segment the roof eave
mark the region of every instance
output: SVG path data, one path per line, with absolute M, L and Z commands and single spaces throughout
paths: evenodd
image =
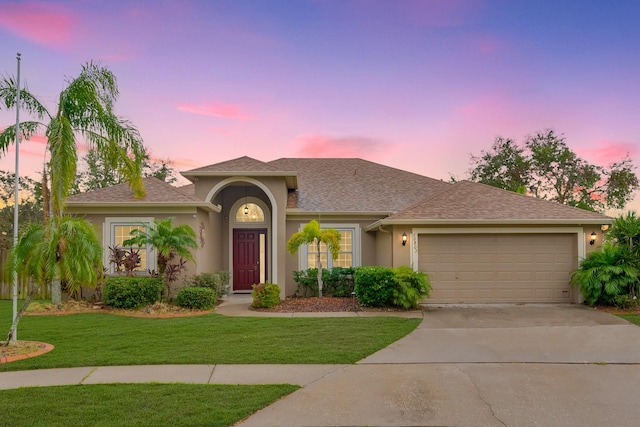
M 201 172 L 185 171 L 180 174 L 192 182 L 196 181 L 201 177 L 234 177 L 238 176 L 257 177 L 284 177 L 288 188 L 291 189 L 298 189 L 298 184 L 297 180 L 298 174 L 296 171 L 203 171 Z
M 91 202 L 67 202 L 66 206 L 75 210 L 79 210 L 83 208 L 129 208 L 133 207 L 142 208 L 152 208 L 157 207 L 161 208 L 174 207 L 186 208 L 190 207 L 203 209 L 210 212 L 220 213 L 222 209 L 221 205 L 216 205 L 205 202 L 180 203 L 170 202 Z
M 611 224 L 614 219 L 605 217 L 601 219 L 383 219 L 375 222 L 366 227 L 364 231 L 371 231 L 383 225 L 477 225 L 479 224 L 484 225 L 544 225 L 598 225 Z

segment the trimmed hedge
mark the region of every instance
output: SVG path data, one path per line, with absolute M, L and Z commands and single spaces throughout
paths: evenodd
M 323 291 L 323 295 L 331 295 L 337 297 L 349 297 L 354 289 L 354 278 L 355 268 L 334 267 L 331 269 L 322 269 Z M 294 281 L 298 284 L 296 292 L 296 295 L 307 296 L 318 296 L 317 268 L 312 268 L 305 270 L 293 271 Z
M 162 280 L 158 278 L 132 276 L 134 277 L 106 277 L 102 292 L 102 298 L 104 303 L 109 306 L 116 308 L 137 308 L 145 305 L 149 305 L 153 304 L 161 299 L 161 295 L 164 289 L 164 285 Z
M 361 305 L 375 307 L 394 306 L 408 309 L 418 307 L 421 300 L 429 296 L 431 288 L 428 276 L 422 272 L 416 272 L 407 266 L 401 266 L 395 269 L 383 267 L 360 267 L 355 270 L 355 292 Z
M 361 304 L 365 306 L 378 307 L 388 306 L 392 305 L 392 300 L 393 292 L 396 287 L 396 283 L 394 279 L 394 272 L 389 268 L 373 266 L 367 267 L 360 267 L 356 269 L 355 278 L 355 292 Z
M 216 296 L 222 296 L 227 294 L 227 285 L 229 284 L 230 276 L 228 271 L 220 271 L 218 272 L 207 272 L 189 277 L 183 280 L 183 286 L 188 287 L 203 287 L 210 288 L 215 291 Z
M 206 287 L 183 287 L 178 293 L 176 299 L 177 305 L 188 308 L 195 309 L 209 309 L 213 307 L 217 300 L 216 294 L 213 289 Z
M 275 306 L 280 303 L 280 288 L 278 285 L 270 283 L 263 284 L 253 285 L 253 289 L 252 294 L 253 299 L 252 306 L 255 308 L 270 308 Z

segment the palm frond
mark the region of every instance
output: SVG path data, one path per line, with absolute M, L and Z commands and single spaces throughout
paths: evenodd
M 48 111 L 40 101 L 32 94 L 27 90 L 26 85 L 20 89 L 20 97 L 21 109 L 41 120 L 47 118 L 51 117 Z M 0 82 L 0 102 L 8 109 L 14 109 L 16 104 L 17 88 L 17 84 L 13 77 L 5 77 Z

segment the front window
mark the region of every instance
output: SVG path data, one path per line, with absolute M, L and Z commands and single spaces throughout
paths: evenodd
M 327 246 L 323 243 L 320 244 L 320 256 L 322 264 L 324 268 L 343 267 L 352 267 L 357 266 L 355 249 L 356 247 L 355 240 L 356 230 L 359 231 L 359 228 L 355 227 L 344 228 L 328 225 L 327 228 L 334 228 L 339 231 L 341 236 L 340 243 L 340 251 L 338 256 L 334 261 L 330 255 Z M 317 268 L 317 260 L 318 248 L 316 244 L 307 245 L 306 257 L 303 261 L 301 268 Z M 306 266 L 303 264 L 306 260 Z
M 112 251 L 108 248 L 113 248 L 117 247 L 123 250 L 127 253 L 136 252 L 139 257 L 140 264 L 133 271 L 140 272 L 144 272 L 155 269 L 155 260 L 152 252 L 153 248 L 149 245 L 135 246 L 124 246 L 123 242 L 131 238 L 131 231 L 137 229 L 148 231 L 148 227 L 144 224 L 149 224 L 153 222 L 153 218 L 115 218 L 107 218 L 105 222 L 104 236 L 105 250 L 104 264 L 110 274 L 118 271 L 116 265 L 111 261 Z M 120 271 L 123 271 L 123 267 L 120 267 Z
M 139 256 L 140 264 L 134 271 L 146 271 L 148 268 L 147 264 L 148 256 L 148 250 L 147 246 L 124 246 L 123 242 L 131 238 L 131 231 L 137 229 L 147 231 L 145 226 L 141 225 L 114 225 L 114 244 L 128 252 L 136 251 Z M 115 267 L 112 263 L 112 268 Z

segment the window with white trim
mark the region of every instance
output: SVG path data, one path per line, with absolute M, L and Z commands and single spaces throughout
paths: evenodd
M 109 273 L 116 273 L 116 266 L 110 261 L 111 251 L 109 247 L 114 248 L 116 245 L 127 252 L 132 251 L 136 251 L 140 258 L 140 265 L 133 271 L 140 272 L 145 272 L 149 269 L 152 270 L 156 268 L 155 256 L 152 253 L 153 249 L 150 245 L 136 246 L 124 246 L 123 242 L 131 238 L 131 231 L 137 229 L 148 231 L 148 224 L 152 222 L 153 218 L 106 218 L 105 223 L 104 237 L 105 247 L 104 265 L 107 267 Z
M 323 243 L 320 244 L 320 257 L 323 268 L 344 267 L 354 267 L 359 266 L 360 262 L 359 253 L 360 229 L 358 225 L 335 225 L 327 224 L 327 226 L 321 228 L 334 228 L 341 234 L 340 245 L 340 249 L 338 257 L 334 260 L 330 256 L 327 246 Z M 309 244 L 301 252 L 300 269 L 317 268 L 317 245 L 313 244 Z

